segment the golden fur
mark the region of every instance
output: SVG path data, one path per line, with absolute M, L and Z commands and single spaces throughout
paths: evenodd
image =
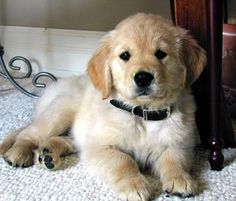
M 195 184 L 189 173 L 192 163 L 192 153 L 195 142 L 194 130 L 195 126 L 194 114 L 195 110 L 195 104 L 189 88 L 191 84 L 198 78 L 206 62 L 205 52 L 185 30 L 174 26 L 168 21 L 156 15 L 140 13 L 130 17 L 118 24 L 116 28 L 105 36 L 100 46 L 92 57 L 88 64 L 88 75 L 63 79 L 47 89 L 37 105 L 35 117 L 31 124 L 24 128 L 15 132 L 3 141 L 0 147 L 0 153 L 11 165 L 28 166 L 33 164 L 33 158 L 32 154 L 34 150 L 42 165 L 50 169 L 57 169 L 60 164 L 60 156 L 74 152 L 74 145 L 79 152 L 81 159 L 91 172 L 109 184 L 123 200 L 135 201 L 140 200 L 145 201 L 149 199 L 152 193 L 152 188 L 139 169 L 149 167 L 152 174 L 161 179 L 163 191 L 184 196 L 188 196 L 195 193 Z M 171 116 L 167 119 L 159 121 L 146 121 L 141 118 L 123 110 L 114 107 L 108 102 L 112 99 L 118 99 L 127 104 L 134 106 L 138 105 L 147 107 L 152 110 L 172 106 Z M 134 76 L 139 72 L 147 72 L 153 75 L 153 79 L 148 95 L 137 95 L 137 87 L 134 81 Z M 158 59 L 155 55 L 157 48 L 168 54 L 162 59 Z M 126 62 L 119 57 L 125 51 L 129 51 L 130 59 Z M 73 140 L 61 135 L 71 128 Z

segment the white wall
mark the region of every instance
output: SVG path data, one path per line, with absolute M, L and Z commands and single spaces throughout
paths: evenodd
M 0 0 L 0 25 L 26 26 L 33 27 L 55 28 L 66 29 L 88 30 L 105 31 L 112 29 L 116 24 L 127 16 L 139 12 L 147 12 L 158 13 L 166 17 L 170 18 L 170 7 L 169 0 Z
M 4 55 L 5 60 L 7 65 L 9 60 L 15 56 L 22 56 L 27 58 L 31 62 L 34 74 L 40 71 L 48 71 L 59 77 L 66 76 L 74 74 L 80 74 L 84 73 L 86 69 L 86 65 L 91 56 L 97 47 L 100 40 L 106 32 L 88 31 L 75 30 L 57 29 L 50 29 L 26 27 L 8 26 L 0 26 L 0 37 L 1 45 L 3 45 L 5 54 Z M 22 72 L 26 71 L 25 67 L 23 62 L 20 61 L 13 64 L 23 67 Z
M 169 0 L 0 0 L 0 26 L 0 40 L 0 44 L 4 46 L 5 52 L 5 59 L 7 61 L 14 56 L 18 55 L 26 57 L 32 62 L 35 72 L 44 70 L 52 72 L 57 76 L 61 76 L 73 74 L 79 74 L 86 71 L 86 64 L 91 55 L 94 51 L 100 39 L 106 31 L 110 30 L 121 20 L 127 16 L 139 12 L 147 12 L 158 13 L 170 19 L 170 7 Z M 236 19 L 236 0 L 228 0 L 228 8 L 230 21 Z M 80 30 L 90 30 L 93 32 L 83 31 Z

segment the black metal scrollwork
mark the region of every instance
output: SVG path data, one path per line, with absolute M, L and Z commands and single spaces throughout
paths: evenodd
M 4 62 L 3 55 L 4 55 L 4 51 L 2 46 L 0 46 L 0 68 L 1 66 L 0 72 L 0 76 L 6 79 L 12 83 L 15 87 L 16 88 L 24 94 L 30 97 L 34 97 L 35 98 L 39 97 L 39 95 L 32 93 L 28 91 L 17 83 L 15 80 L 16 79 L 21 79 L 30 78 L 30 77 L 32 73 L 32 68 L 31 64 L 26 58 L 19 56 L 17 56 L 13 58 L 9 61 L 9 68 L 13 70 L 17 70 L 20 71 L 21 69 L 22 68 L 13 64 L 17 61 L 21 61 L 24 62 L 27 68 L 27 73 L 21 76 L 12 76 L 9 72 Z M 45 83 L 41 83 L 37 80 L 41 77 L 47 77 L 51 79 L 53 81 L 57 81 L 57 79 L 53 74 L 46 72 L 40 72 L 33 76 L 32 81 L 33 86 L 37 87 L 38 88 L 45 88 L 46 86 L 46 84 Z

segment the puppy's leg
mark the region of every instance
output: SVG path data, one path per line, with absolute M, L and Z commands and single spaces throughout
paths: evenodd
M 163 191 L 167 192 L 167 193 L 179 196 L 184 197 L 192 196 L 195 193 L 196 189 L 196 185 L 189 173 L 189 172 L 191 168 L 191 157 L 187 157 L 187 154 L 191 155 L 191 150 L 189 150 L 189 153 L 186 153 L 188 150 L 172 149 L 168 148 L 161 156 L 159 159 L 158 164 L 158 172 L 160 176 L 162 183 L 162 187 Z
M 40 141 L 43 141 L 51 136 L 55 136 L 59 135 L 68 130 L 72 123 L 74 117 L 74 113 L 69 104 L 64 101 L 57 101 L 57 102 L 50 104 L 48 108 L 47 108 L 37 116 L 33 122 L 22 130 L 17 136 L 17 134 L 2 143 L 0 147 L 5 147 L 4 150 L 3 156 L 8 162 L 14 166 L 20 166 L 25 167 L 33 165 L 33 151 L 37 148 Z
M 39 143 L 39 147 L 37 151 L 36 149 L 36 153 L 38 153 L 35 158 L 36 162 L 38 162 L 42 165 L 48 169 L 55 170 L 60 166 L 61 162 L 61 157 L 64 156 L 74 153 L 75 153 L 75 149 L 71 139 L 69 137 L 65 136 L 53 136 Z
M 152 191 L 150 185 L 144 176 L 140 172 L 137 164 L 128 154 L 124 153 L 119 150 L 110 147 L 101 149 L 97 149 L 95 147 L 91 148 L 91 149 L 81 153 L 85 163 L 87 163 L 88 167 L 93 173 L 112 186 L 115 191 L 119 194 L 122 199 L 129 201 L 147 201 L 150 197 Z

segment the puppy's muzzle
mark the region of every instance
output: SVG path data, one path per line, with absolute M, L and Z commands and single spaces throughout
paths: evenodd
M 154 81 L 154 77 L 151 73 L 143 71 L 142 71 L 137 73 L 136 73 L 134 77 L 135 84 L 140 88 L 144 88 L 149 87 L 152 83 L 153 79 Z

